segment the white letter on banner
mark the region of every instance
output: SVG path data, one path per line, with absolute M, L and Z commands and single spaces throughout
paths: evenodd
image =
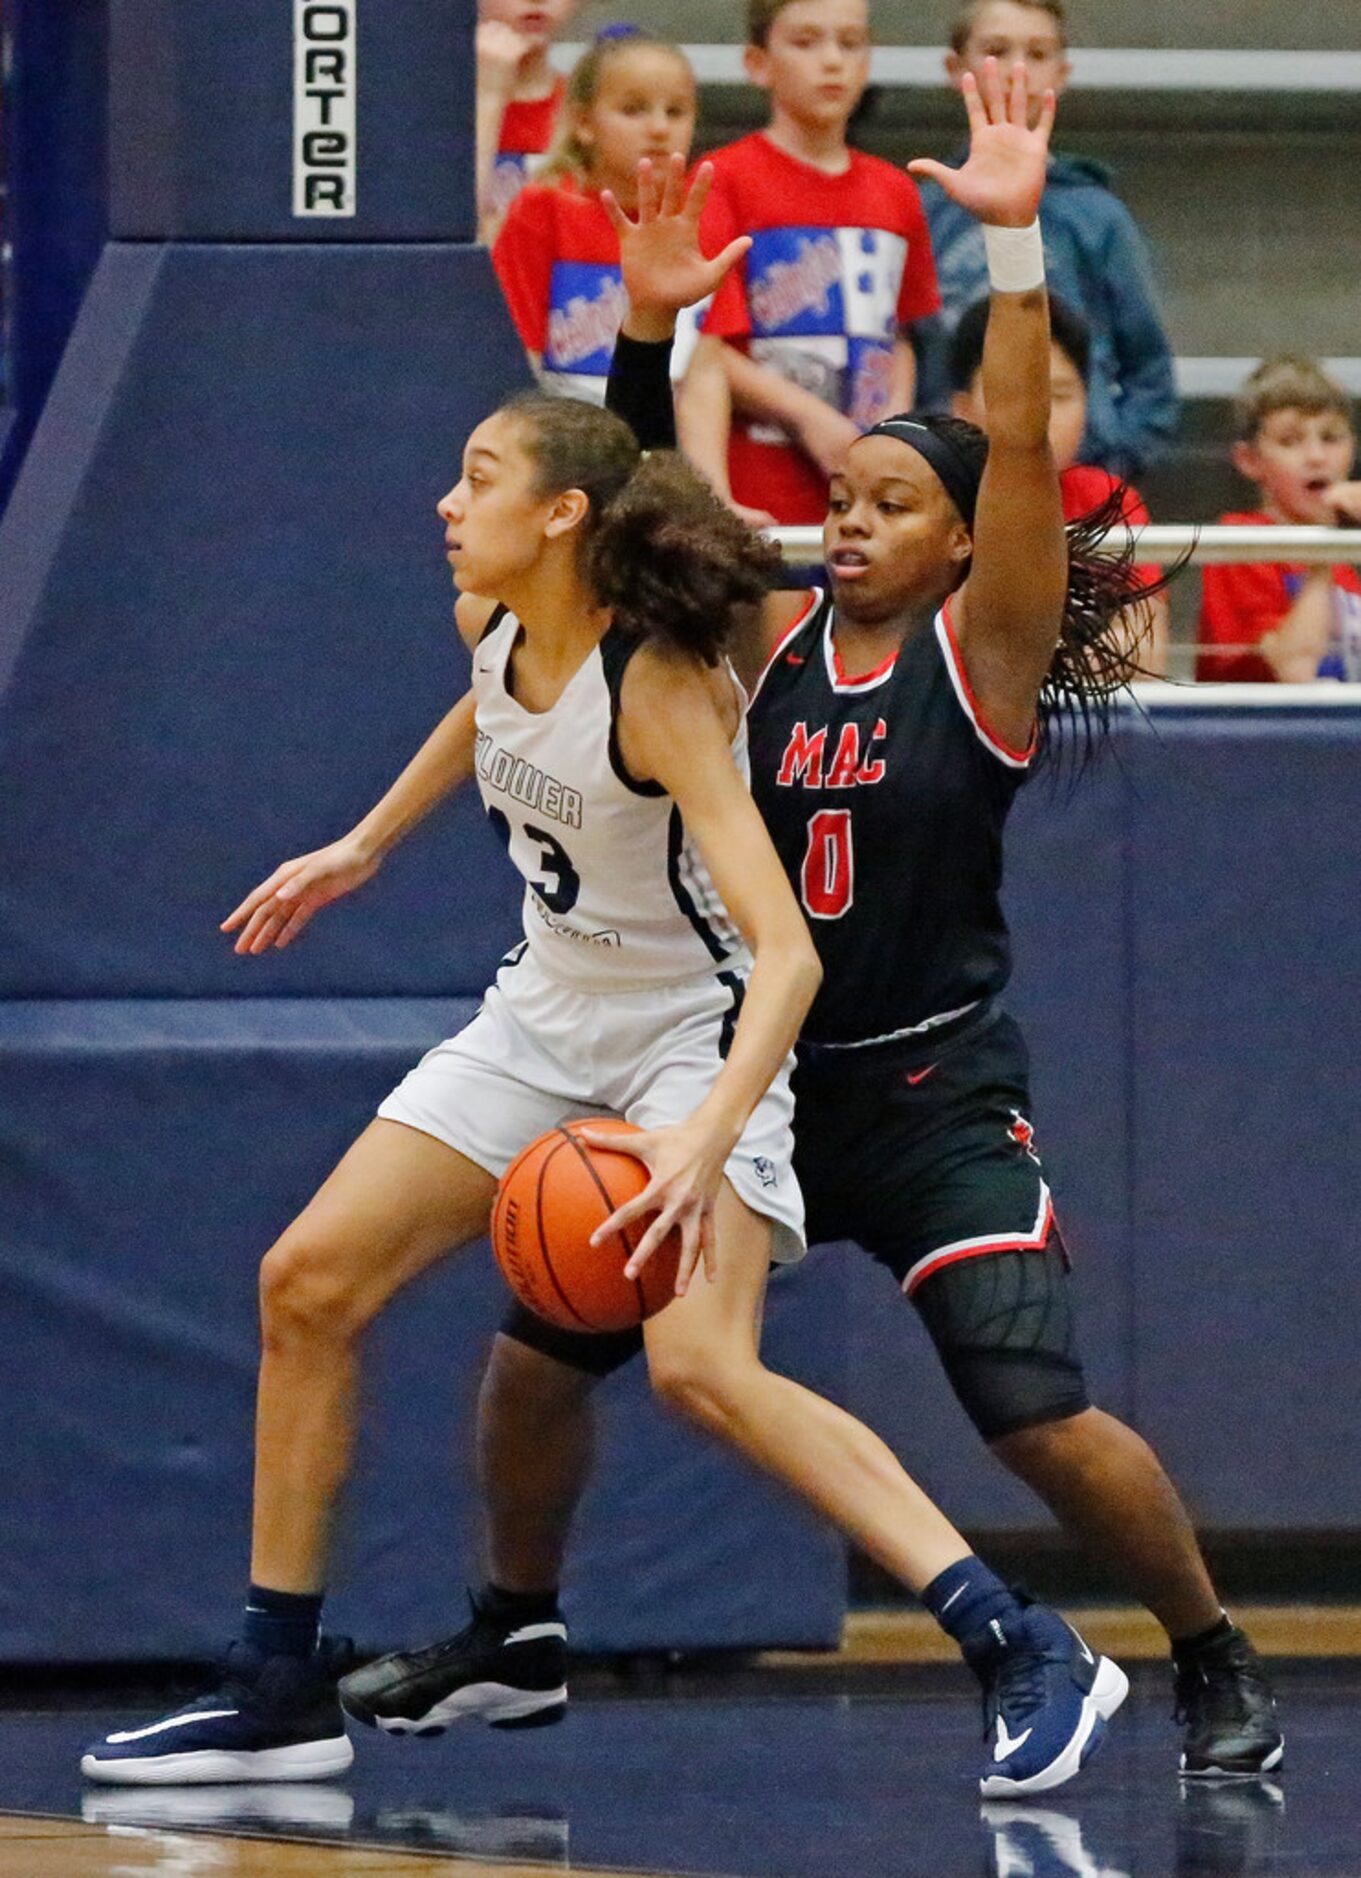
M 356 40 L 355 17 L 357 0 L 294 0 L 293 216 L 354 216 L 356 201 Z

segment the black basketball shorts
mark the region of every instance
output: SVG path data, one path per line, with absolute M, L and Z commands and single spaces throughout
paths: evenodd
M 865 1052 L 802 1052 L 795 1078 L 795 1166 L 806 1202 L 809 1245 L 852 1239 L 888 1269 L 917 1308 L 962 1404 L 986 1440 L 1079 1413 L 1089 1405 L 1076 1344 L 1067 1260 L 1030 1120 L 1028 1052 L 1018 1027 L 1006 1013 L 993 1013 L 938 1045 Z M 594 1375 L 607 1375 L 641 1349 L 640 1332 L 592 1338 L 554 1330 L 515 1306 L 501 1328 L 517 1340 Z

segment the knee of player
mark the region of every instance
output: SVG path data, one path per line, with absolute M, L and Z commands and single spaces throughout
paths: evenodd
M 352 1278 L 344 1272 L 327 1241 L 292 1229 L 273 1246 L 262 1261 L 259 1277 L 260 1309 L 263 1345 L 268 1349 L 302 1338 L 346 1341 L 357 1335 L 366 1322 Z
M 729 1430 L 739 1413 L 741 1396 L 740 1379 L 733 1364 L 723 1361 L 716 1352 L 697 1344 L 684 1344 L 659 1350 L 649 1350 L 649 1380 L 654 1394 L 668 1407 L 702 1427 L 721 1434 Z

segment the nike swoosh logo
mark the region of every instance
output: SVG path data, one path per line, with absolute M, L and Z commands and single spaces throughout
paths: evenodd
M 926 1068 L 914 1073 L 907 1073 L 905 1078 L 909 1086 L 916 1086 L 930 1076 L 938 1066 L 938 1063 L 933 1063 Z
M 1033 1732 L 1033 1728 L 1028 1728 L 1014 1738 L 1010 1736 L 1004 1719 L 999 1716 L 997 1722 L 997 1742 L 994 1755 L 995 1761 L 1000 1762 L 1006 1759 L 1026 1742 Z
M 802 666 L 806 661 L 806 656 L 793 654 L 786 654 L 785 662 L 789 665 L 796 666 Z
M 940 1615 L 943 1615 L 959 1597 L 963 1594 L 966 1587 L 961 1584 L 957 1589 L 946 1601 L 941 1608 Z
M 202 1710 L 163 1720 L 140 1729 L 111 1734 L 105 1738 L 108 1744 L 119 1744 L 141 1739 L 208 1720 L 235 1717 L 239 1712 L 235 1708 L 215 1711 Z

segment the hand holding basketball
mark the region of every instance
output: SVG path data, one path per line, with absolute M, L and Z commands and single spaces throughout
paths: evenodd
M 651 1177 L 640 1193 L 620 1207 L 591 1235 L 594 1244 L 650 1215 L 655 1215 L 627 1263 L 626 1276 L 634 1277 L 673 1231 L 679 1230 L 681 1247 L 675 1285 L 676 1296 L 683 1296 L 701 1259 L 710 1282 L 716 1275 L 714 1210 L 726 1160 L 735 1142 L 693 1115 L 681 1124 L 653 1131 L 638 1130 L 608 1142 L 643 1161 Z M 599 1146 L 607 1141 L 589 1124 L 582 1125 L 582 1139 Z

